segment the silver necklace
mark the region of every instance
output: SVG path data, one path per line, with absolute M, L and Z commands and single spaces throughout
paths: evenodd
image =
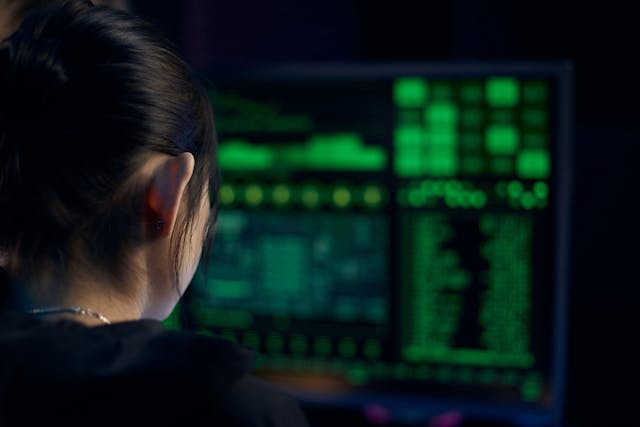
M 45 315 L 54 314 L 69 313 L 79 315 L 85 315 L 90 316 L 96 318 L 100 320 L 106 324 L 111 324 L 111 321 L 107 317 L 96 311 L 87 308 L 81 307 L 45 307 L 41 308 L 36 308 L 26 311 L 27 314 L 36 315 Z

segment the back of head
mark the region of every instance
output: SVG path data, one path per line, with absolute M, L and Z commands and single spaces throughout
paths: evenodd
M 206 93 L 196 81 L 188 67 L 153 28 L 141 20 L 123 12 L 93 5 L 88 1 L 56 1 L 29 11 L 19 29 L 0 45 L 0 254 L 10 277 L 33 277 L 43 274 L 64 274 L 73 247 L 83 247 L 88 260 L 108 271 L 118 273 L 120 252 L 137 242 L 139 211 L 134 174 L 148 153 L 159 152 L 171 155 L 190 152 L 195 156 L 195 169 L 188 189 L 187 218 L 194 212 L 207 185 L 214 191 L 216 184 L 215 140 L 212 114 Z M 185 222 L 181 239 L 187 238 L 189 223 Z

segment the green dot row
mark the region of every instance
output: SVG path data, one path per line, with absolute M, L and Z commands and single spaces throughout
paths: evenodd
M 513 107 L 522 103 L 531 104 L 542 104 L 547 102 L 548 96 L 548 86 L 543 80 L 531 80 L 523 81 L 515 77 L 507 76 L 496 76 L 487 78 L 483 81 L 465 82 L 459 85 L 455 85 L 451 82 L 433 81 L 417 76 L 407 76 L 395 80 L 393 88 L 393 96 L 395 104 L 401 108 L 411 108 L 420 107 L 431 100 L 447 100 L 454 97 L 454 91 L 458 92 L 461 100 L 468 104 L 478 104 L 484 102 L 495 107 Z
M 482 190 L 474 189 L 470 183 L 457 180 L 426 180 L 411 184 L 406 188 L 401 189 L 398 193 L 398 203 L 403 206 L 417 207 L 434 206 L 441 200 L 444 200 L 445 204 L 450 207 L 455 208 L 459 207 L 481 209 L 487 204 L 488 200 L 487 194 Z
M 244 205 L 251 207 L 258 207 L 269 205 L 280 207 L 287 207 L 299 205 L 312 209 L 327 206 L 339 208 L 346 208 L 357 206 L 372 209 L 384 207 L 387 200 L 387 192 L 382 186 L 374 184 L 356 186 L 352 185 L 292 184 L 279 184 L 271 185 L 254 183 L 241 185 L 223 184 L 219 191 L 219 199 L 222 206 Z
M 508 199 L 510 206 L 516 208 L 522 208 L 526 210 L 546 208 L 548 206 L 549 194 L 549 187 L 546 181 L 538 181 L 533 183 L 528 189 L 522 181 L 513 180 L 511 181 L 501 181 L 496 184 L 495 191 L 499 198 Z
M 382 346 L 379 340 L 372 339 L 360 340 L 350 337 L 343 337 L 336 340 L 326 336 L 310 337 L 300 334 L 295 334 L 288 336 L 277 333 L 262 334 L 256 331 L 250 331 L 238 332 L 230 330 L 222 330 L 219 336 L 241 344 L 249 348 L 257 350 L 263 348 L 270 354 L 283 354 L 287 348 L 289 353 L 295 355 L 303 355 L 310 354 L 321 357 L 326 357 L 336 355 L 346 358 L 354 358 L 361 355 L 366 359 L 373 360 L 381 359 L 382 353 Z

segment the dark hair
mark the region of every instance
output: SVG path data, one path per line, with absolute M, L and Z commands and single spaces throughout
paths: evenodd
M 127 13 L 93 5 L 88 1 L 59 1 L 29 11 L 19 29 L 0 45 L 0 250 L 9 253 L 9 271 L 23 274 L 64 273 L 72 245 L 84 242 L 90 260 L 105 270 L 118 274 L 123 249 L 137 242 L 140 217 L 139 191 L 130 180 L 142 160 L 152 151 L 175 155 L 188 151 L 195 156 L 195 168 L 186 193 L 186 218 L 173 245 L 173 258 L 176 281 L 179 268 L 179 250 L 191 234 L 190 221 L 202 202 L 203 192 L 208 185 L 212 205 L 215 211 L 218 180 L 215 133 L 211 108 L 207 94 L 188 66 L 161 35 L 149 24 Z

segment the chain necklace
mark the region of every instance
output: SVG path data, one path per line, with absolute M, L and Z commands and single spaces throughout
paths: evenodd
M 106 324 L 111 324 L 111 321 L 107 317 L 96 311 L 87 308 L 79 307 L 45 307 L 43 308 L 35 308 L 27 311 L 26 314 L 37 315 L 45 315 L 54 314 L 69 313 L 79 315 L 84 315 L 96 318 L 100 320 Z

